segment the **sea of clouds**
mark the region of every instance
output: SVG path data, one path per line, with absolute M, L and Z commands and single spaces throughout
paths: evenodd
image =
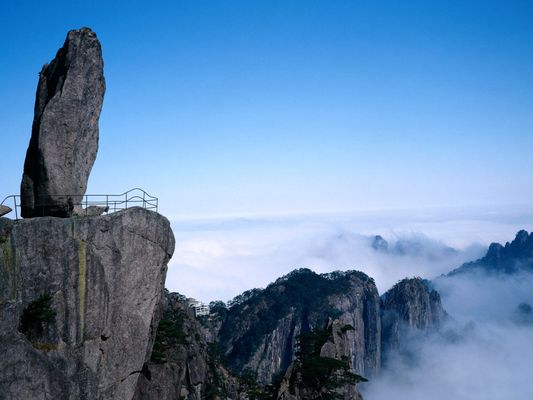
M 517 310 L 520 303 L 533 304 L 533 273 L 522 273 L 512 276 L 490 276 L 479 274 L 440 279 L 435 282 L 435 286 L 442 296 L 443 303 L 451 319 L 439 332 L 413 342 L 407 346 L 408 357 L 398 355 L 391 360 L 377 378 L 362 386 L 365 400 L 446 400 L 450 399 L 471 400 L 525 400 L 533 398 L 533 369 L 530 364 L 533 357 L 533 315 L 524 316 Z
M 494 213 L 490 211 L 468 210 L 419 211 L 373 212 L 354 214 L 341 214 L 207 220 L 174 220 L 172 225 L 176 240 L 176 249 L 170 264 L 167 279 L 167 288 L 204 301 L 219 299 L 226 301 L 248 289 L 265 286 L 295 268 L 306 267 L 318 272 L 352 269 L 363 271 L 375 279 L 381 294 L 402 278 L 416 276 L 432 278 L 482 256 L 491 242 L 511 240 L 519 229 L 533 228 L 533 218 L 521 215 Z M 382 235 L 389 243 L 390 252 L 376 252 L 371 245 L 374 235 Z M 396 246 L 409 250 L 403 252 L 395 251 Z M 530 221 L 530 226 L 525 225 L 523 221 Z
M 483 274 L 437 278 L 468 261 L 482 257 L 490 243 L 511 241 L 519 229 L 533 230 L 533 213 L 513 211 L 504 213 L 496 213 L 489 210 L 419 211 L 253 218 L 172 221 L 176 242 L 176 250 L 170 265 L 167 280 L 167 288 L 206 301 L 218 299 L 227 300 L 248 289 L 264 286 L 295 268 L 306 267 L 318 272 L 352 269 L 361 270 L 374 278 L 381 294 L 402 278 L 416 276 L 432 279 L 436 289 L 441 293 L 443 305 L 451 317 L 440 332 L 409 344 L 407 348 L 409 356 L 392 357 L 379 376 L 362 386 L 365 400 L 442 400 L 446 399 L 473 400 L 533 400 L 533 345 L 533 323 L 523 323 L 517 313 L 519 303 L 533 304 L 533 275 L 524 273 L 507 278 L 487 276 Z M 388 251 L 376 251 L 372 246 L 374 235 L 380 235 L 389 242 Z

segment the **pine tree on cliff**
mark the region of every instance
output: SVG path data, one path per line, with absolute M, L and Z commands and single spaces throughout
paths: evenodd
M 333 358 L 321 356 L 321 350 L 324 344 L 333 333 L 327 329 L 317 328 L 309 332 L 304 333 L 298 336 L 296 359 L 295 368 L 289 383 L 292 389 L 298 387 L 300 393 L 305 392 L 305 398 L 309 400 L 336 400 L 344 398 L 342 389 L 348 385 L 354 385 L 358 383 L 368 381 L 365 378 L 352 372 L 350 366 L 349 360 L 345 359 L 340 360 Z M 352 328 L 347 325 L 346 329 Z

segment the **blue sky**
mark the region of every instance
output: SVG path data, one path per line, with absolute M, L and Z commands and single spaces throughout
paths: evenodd
M 101 118 L 100 149 L 90 181 L 89 192 L 119 193 L 137 185 L 160 197 L 162 211 L 171 218 L 351 211 L 378 209 L 482 206 L 497 209 L 533 203 L 533 22 L 533 3 L 529 1 L 156 1 L 66 1 L 48 2 L 3 0 L 0 6 L 0 73 L 2 77 L 1 118 L 0 197 L 18 192 L 24 157 L 30 134 L 37 75 L 43 63 L 52 59 L 69 29 L 90 26 L 98 34 L 103 46 L 107 91 Z

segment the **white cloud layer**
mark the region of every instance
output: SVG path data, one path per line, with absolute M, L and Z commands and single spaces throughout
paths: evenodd
M 419 276 L 431 278 L 455 268 L 482 255 L 485 247 L 493 241 L 511 240 L 519 229 L 532 229 L 533 225 L 524 227 L 524 222 L 533 220 L 520 215 L 495 213 L 476 210 L 365 213 L 346 215 L 330 215 L 296 216 L 243 219 L 173 221 L 172 225 L 176 236 L 176 251 L 171 261 L 166 284 L 168 288 L 205 301 L 217 299 L 227 300 L 248 289 L 265 286 L 280 276 L 300 267 L 307 267 L 318 272 L 352 269 L 361 270 L 374 278 L 381 293 L 386 290 L 397 281 L 407 276 Z M 420 248 L 417 254 L 376 253 L 370 246 L 370 238 L 377 234 L 381 235 L 393 245 L 397 240 L 406 240 Z M 456 253 L 445 252 L 447 246 L 457 249 Z
M 365 400 L 446 400 L 450 399 L 467 400 L 500 400 L 504 399 L 525 400 L 533 398 L 533 370 L 530 363 L 533 358 L 533 324 L 517 324 L 517 307 L 522 301 L 533 305 L 533 274 L 524 273 L 511 277 L 488 277 L 480 274 L 468 277 L 460 276 L 436 282 L 436 287 L 442 294 L 443 303 L 454 320 L 446 326 L 441 334 L 437 334 L 411 344 L 410 348 L 415 360 L 395 357 L 377 379 L 363 387 Z
M 227 300 L 247 289 L 266 286 L 270 282 L 297 267 L 308 267 L 318 272 L 326 272 L 338 269 L 359 269 L 374 277 L 381 294 L 402 277 L 411 276 L 436 277 L 482 255 L 490 243 L 512 240 L 519 229 L 533 230 L 532 213 L 509 212 L 505 214 L 476 210 L 456 210 L 452 212 L 381 213 L 352 215 L 333 215 L 200 221 L 172 221 L 177 243 L 167 278 L 167 288 L 206 301 L 217 299 Z M 394 358 L 378 378 L 362 386 L 366 400 L 503 400 L 533 400 L 533 369 L 530 364 L 533 359 L 533 326 L 516 324 L 516 307 L 522 302 L 533 304 L 533 275 L 522 274 L 511 278 L 495 279 L 484 275 L 435 280 L 435 285 L 442 295 L 444 306 L 454 319 L 446 326 L 445 334 L 434 335 L 411 345 L 414 359 Z M 378 233 L 387 240 L 392 251 L 376 252 L 371 246 L 371 238 Z M 393 250 L 398 242 L 402 243 L 403 253 Z

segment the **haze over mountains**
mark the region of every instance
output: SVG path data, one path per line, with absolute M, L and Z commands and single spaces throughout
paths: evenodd
M 356 371 L 370 378 L 370 382 L 358 385 L 366 399 L 444 399 L 451 397 L 466 399 L 499 399 L 511 394 L 511 398 L 521 398 L 533 394 L 531 369 L 525 367 L 523 355 L 531 355 L 529 343 L 533 330 L 532 294 L 533 276 L 530 270 L 532 259 L 533 235 L 522 230 L 504 246 L 494 243 L 490 245 L 485 255 L 431 281 L 419 279 L 404 279 L 382 296 L 378 304 L 373 280 L 359 272 L 340 272 L 318 275 L 309 270 L 301 269 L 279 279 L 263 290 L 257 289 L 248 291 L 234 299 L 229 310 L 219 306 L 214 309 L 216 323 L 208 328 L 223 357 L 223 363 L 234 373 L 241 374 L 248 370 L 261 384 L 269 384 L 278 371 L 286 371 L 295 356 L 290 350 L 294 346 L 296 333 L 308 330 L 333 317 L 352 327 L 345 333 L 347 346 L 341 353 L 350 357 Z M 399 240 L 391 246 L 381 237 L 366 237 L 369 246 L 376 252 L 407 254 L 433 258 L 437 254 L 456 254 L 455 250 L 441 244 L 432 252 L 423 251 L 418 242 Z M 372 286 L 373 294 L 357 289 L 361 283 L 344 285 L 353 280 Z M 374 351 L 350 347 L 362 343 Z M 356 310 L 363 313 L 358 317 L 351 313 Z M 378 319 L 370 317 L 380 310 Z M 357 306 L 359 295 L 363 303 Z
M 487 399 L 525 399 L 533 396 L 533 373 L 529 365 L 533 352 L 530 343 L 533 336 L 531 306 L 533 299 L 533 275 L 531 271 L 531 234 L 520 230 L 513 240 L 504 245 L 493 243 L 484 256 L 432 281 L 432 286 L 440 292 L 444 306 L 451 317 L 441 329 L 439 333 L 422 340 L 411 342 L 403 356 L 397 355 L 392 359 L 379 378 L 365 388 L 364 393 L 369 399 L 423 400 L 430 397 L 437 400 L 453 398 L 478 400 Z
M 533 156 L 531 77 L 533 2 L 467 2 L 273 2 L 77 2 L 9 2 L 0 14 L 5 94 L 1 98 L 0 185 L 7 196 L 0 209 L 0 400 L 528 400 L 533 399 L 533 233 Z M 111 209 L 108 197 L 138 185 L 160 198 L 160 203 L 117 201 Z M 89 202 L 91 193 L 105 193 L 105 203 Z M 56 54 L 65 30 L 89 24 L 96 27 L 71 30 Z M 210 302 L 210 309 L 187 296 Z
M 235 298 L 227 308 L 222 302 L 212 303 L 211 317 L 195 321 L 183 297 L 173 294 L 167 295 L 169 323 L 184 334 L 182 343 L 162 348 L 162 356 L 173 367 L 169 370 L 153 357 L 147 368 L 159 377 L 154 383 L 141 377 L 141 393 L 180 393 L 168 383 L 177 378 L 180 388 L 194 387 L 200 399 L 214 390 L 221 395 L 232 393 L 233 398 L 298 399 L 315 398 L 316 393 L 305 382 L 305 363 L 298 350 L 302 337 L 324 327 L 324 337 L 319 342 L 320 356 L 315 360 L 347 362 L 355 373 L 370 379 L 369 383 L 339 384 L 336 389 L 341 399 L 365 398 L 378 400 L 397 399 L 476 399 L 525 398 L 533 393 L 530 383 L 532 376 L 526 360 L 532 353 L 529 344 L 533 331 L 532 292 L 533 276 L 529 269 L 532 259 L 533 235 L 522 230 L 506 245 L 491 244 L 483 256 L 431 281 L 420 278 L 403 279 L 380 296 L 372 278 L 361 272 L 351 271 L 318 274 L 308 269 L 297 269 L 263 288 L 248 290 Z M 364 237 L 371 251 L 430 258 L 458 252 L 441 244 L 427 249 L 410 240 L 398 240 L 392 246 L 381 237 Z M 197 349 L 185 365 L 182 360 L 190 351 L 190 345 Z M 170 312 L 180 309 L 178 319 Z M 188 388 L 186 398 L 195 398 Z M 174 371 L 174 378 L 168 378 L 169 371 Z M 519 264 L 522 268 L 508 268 Z
M 482 210 L 431 210 L 430 216 L 417 212 L 393 212 L 328 215 L 291 216 L 211 220 L 184 220 L 171 222 L 177 239 L 176 255 L 171 262 L 167 282 L 168 290 L 182 292 L 206 302 L 219 299 L 227 300 L 252 287 L 263 287 L 295 268 L 305 267 L 321 273 L 349 269 L 361 270 L 374 278 L 381 293 L 406 276 L 421 276 L 432 278 L 449 272 L 467 262 L 482 258 L 491 242 L 505 243 L 521 229 L 533 230 L 533 226 L 524 225 L 523 221 L 533 220 L 532 214 L 526 210 L 509 210 L 505 213 Z M 419 252 L 401 255 L 394 251 L 378 252 L 371 247 L 372 237 L 381 234 L 389 243 L 389 248 L 394 248 L 397 241 L 414 244 Z M 227 283 L 222 286 L 218 283 L 222 280 Z M 453 248 L 457 252 L 450 252 L 448 248 Z

